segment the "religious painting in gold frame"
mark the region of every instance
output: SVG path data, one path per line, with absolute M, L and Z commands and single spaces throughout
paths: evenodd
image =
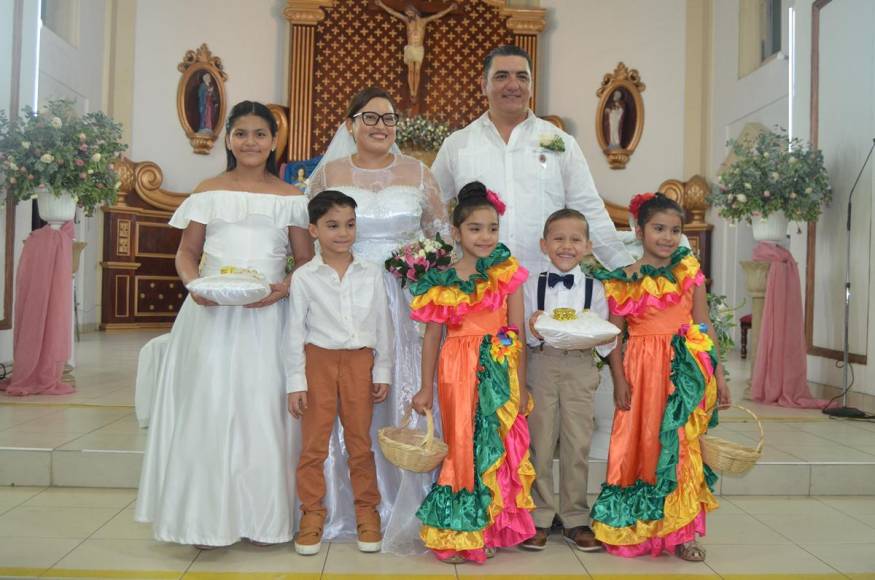
M 595 125 L 597 140 L 607 159 L 611 169 L 624 169 L 639 143 L 643 132 L 644 122 L 644 106 L 641 94 L 645 89 L 645 84 L 641 81 L 639 73 L 636 69 L 630 69 L 621 61 L 612 73 L 605 74 L 600 87 L 595 94 L 600 98 L 596 111 Z
M 177 68 L 182 74 L 179 82 L 177 94 L 177 109 L 180 122 L 196 154 L 208 154 L 222 131 L 222 122 L 225 116 L 226 104 L 224 84 L 228 77 L 225 72 L 220 58 L 213 55 L 205 43 L 196 50 L 188 50 Z

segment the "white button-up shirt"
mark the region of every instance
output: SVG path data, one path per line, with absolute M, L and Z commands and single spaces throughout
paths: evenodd
M 548 282 L 545 289 L 544 312 L 548 315 L 556 308 L 572 308 L 578 312 L 583 311 L 585 304 L 586 274 L 578 267 L 568 272 L 562 272 L 551 263 L 547 270 L 548 274 L 553 273 L 562 276 L 569 274 L 574 275 L 574 282 L 571 288 L 566 288 L 562 281 L 551 288 Z M 609 319 L 609 310 L 602 282 L 594 279 L 590 307 L 592 313 L 605 320 Z M 537 297 L 538 282 L 541 272 L 532 272 L 526 282 L 525 299 L 526 321 L 530 318 L 532 314 L 538 310 Z M 595 347 L 596 351 L 604 358 L 614 349 L 616 341 L 608 344 Z M 539 346 L 542 342 L 530 332 L 526 334 L 529 346 Z
M 545 221 L 553 212 L 566 207 L 580 211 L 587 219 L 595 256 L 610 270 L 630 264 L 633 260 L 622 243 L 597 191 L 583 154 L 575 139 L 549 122 L 539 118 L 529 111 L 527 118 L 513 129 L 509 141 L 505 143 L 487 112 L 466 127 L 450 135 L 443 144 L 431 169 L 447 200 L 455 196 L 464 185 L 472 181 L 480 181 L 500 195 L 508 207 L 500 222 L 500 239 L 530 272 L 537 273 L 545 270 L 550 263 L 538 247 Z M 542 148 L 539 141 L 542 135 L 561 137 L 565 145 L 565 152 L 556 152 Z
M 285 341 L 286 388 L 289 393 L 307 390 L 304 345 L 310 344 L 327 349 L 351 349 L 370 348 L 374 350 L 373 382 L 390 384 L 392 375 L 393 333 L 381 266 L 354 257 L 342 279 L 332 267 L 326 264 L 318 251 L 313 259 L 296 270 L 292 278 L 289 301 L 290 314 Z

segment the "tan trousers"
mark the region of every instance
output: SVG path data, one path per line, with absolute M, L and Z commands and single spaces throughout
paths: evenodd
M 536 527 L 549 528 L 555 515 L 553 465 L 557 443 L 559 447 L 560 488 L 558 515 L 566 528 L 589 525 L 589 509 L 587 498 L 588 461 L 594 424 L 593 399 L 600 377 L 590 351 L 564 351 L 545 346 L 541 348 L 529 348 L 527 362 L 527 383 L 535 402 L 534 409 L 528 418 L 531 440 L 532 459 L 536 472 L 536 480 L 531 491 L 536 507 L 533 516 Z
M 307 407 L 301 419 L 302 449 L 296 476 L 297 490 L 304 514 L 315 513 L 324 517 L 326 512 L 323 501 L 325 495 L 324 462 L 327 457 L 331 433 L 338 414 L 344 430 L 344 441 L 349 455 L 348 462 L 357 520 L 368 519 L 375 512 L 380 500 L 370 432 L 373 412 L 372 385 L 373 350 L 365 348 L 356 350 L 329 350 L 309 344 L 305 346 L 307 383 Z

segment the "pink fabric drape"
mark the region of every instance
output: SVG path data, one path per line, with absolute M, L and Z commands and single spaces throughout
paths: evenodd
M 771 262 L 768 274 L 765 301 L 756 359 L 751 388 L 753 399 L 764 403 L 797 408 L 824 408 L 828 402 L 812 398 L 807 381 L 807 351 L 805 339 L 801 288 L 798 266 L 790 252 L 777 244 L 761 242 L 753 249 L 753 260 Z
M 72 303 L 72 247 L 74 228 L 72 220 L 56 230 L 47 225 L 31 233 L 25 242 L 18 268 L 14 300 L 13 356 L 14 360 L 12 378 L 0 384 L 0 390 L 5 390 L 8 395 L 60 395 L 74 393 L 74 387 L 61 381 L 65 363 L 71 353 Z

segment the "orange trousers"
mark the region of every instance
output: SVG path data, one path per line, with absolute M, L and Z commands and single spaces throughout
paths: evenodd
M 374 513 L 380 501 L 370 430 L 373 412 L 372 386 L 373 350 L 368 348 L 353 350 L 331 350 L 309 344 L 305 345 L 307 390 L 307 408 L 301 419 L 302 435 L 302 450 L 297 469 L 296 483 L 303 514 L 314 513 L 325 516 L 326 511 L 323 502 L 325 494 L 324 463 L 328 453 L 330 437 L 338 414 L 344 430 L 343 436 L 348 453 L 348 463 L 357 519 L 361 516 L 367 517 Z

